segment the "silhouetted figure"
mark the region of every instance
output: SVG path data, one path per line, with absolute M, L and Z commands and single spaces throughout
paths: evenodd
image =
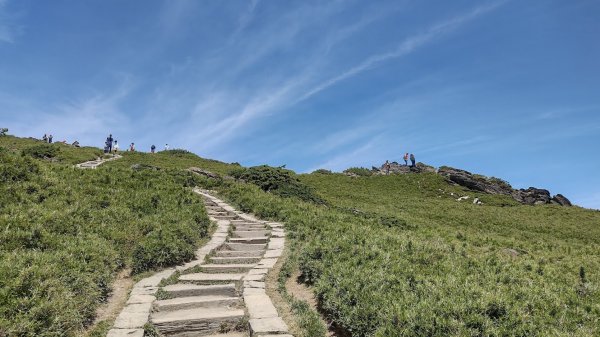
M 416 163 L 414 154 L 410 154 L 410 158 L 412 165 L 410 166 L 415 167 L 416 165 Z
M 113 139 L 112 134 L 109 134 L 109 135 L 106 140 L 106 143 L 108 147 L 108 152 L 111 153 L 113 148 Z
M 390 165 L 389 160 L 386 160 L 385 164 L 384 165 L 384 169 L 386 173 L 386 175 L 389 175 L 390 169 Z
M 169 144 L 165 144 L 165 146 L 164 150 L 167 151 L 169 150 Z
M 129 150 L 131 152 L 135 152 L 135 147 L 134 143 L 131 143 Z
M 72 145 L 72 146 L 76 147 L 80 147 L 80 144 L 77 140 L 73 142 Z
M 151 147 L 151 153 L 153 153 L 154 155 L 156 148 L 156 147 L 157 146 L 153 145 Z
M 53 141 L 53 136 L 50 134 L 48 137 L 48 143 L 52 143 Z
M 48 138 L 47 134 L 44 134 L 43 138 L 42 139 L 43 141 L 47 143 L 48 142 Z

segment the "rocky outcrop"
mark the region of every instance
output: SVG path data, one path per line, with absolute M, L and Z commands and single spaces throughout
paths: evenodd
M 206 177 L 215 179 L 219 179 L 221 178 L 219 175 L 209 171 L 196 167 L 191 167 L 187 170 L 189 171 L 197 174 L 202 175 Z
M 568 199 L 564 196 L 562 194 L 558 194 L 552 198 L 552 201 L 562 206 L 572 206 L 572 204 L 569 199 Z
M 510 196 L 517 201 L 523 204 L 532 205 L 548 204 L 552 203 L 564 206 L 571 206 L 571 202 L 567 198 L 560 194 L 552 197 L 548 190 L 531 187 L 524 189 L 513 189 L 511 185 L 507 182 L 498 178 L 492 177 L 487 177 L 471 173 L 467 171 L 448 167 L 442 167 L 438 170 L 438 174 L 442 175 L 450 182 L 467 188 L 471 190 L 492 194 L 498 194 Z
M 400 164 L 396 162 L 390 162 L 389 165 L 389 174 L 396 174 L 419 173 L 424 173 L 429 172 L 433 173 L 437 170 L 433 167 L 419 162 L 414 167 L 409 165 Z M 384 164 L 379 167 L 372 167 L 373 174 L 387 174 L 388 171 Z

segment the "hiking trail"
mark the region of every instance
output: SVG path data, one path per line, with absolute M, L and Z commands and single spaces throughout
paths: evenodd
M 95 169 L 99 166 L 106 162 L 122 158 L 122 156 L 117 154 L 111 154 L 110 157 L 106 158 L 98 158 L 95 160 L 89 161 L 74 165 L 78 168 L 87 169 Z
M 145 323 L 150 323 L 164 336 L 254 337 L 293 337 L 288 332 L 288 327 L 279 315 L 271 300 L 265 291 L 265 278 L 284 251 L 285 236 L 283 224 L 258 220 L 251 215 L 240 212 L 206 191 L 194 189 L 203 198 L 210 220 L 216 222 L 217 228 L 209 242 L 197 250 L 196 259 L 181 266 L 164 270 L 142 280 L 134 285 L 125 308 L 121 311 L 107 337 L 143 337 Z M 159 287 L 161 280 L 170 278 L 167 286 Z

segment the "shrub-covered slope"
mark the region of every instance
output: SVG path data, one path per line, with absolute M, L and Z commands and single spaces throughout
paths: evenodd
M 314 174 L 301 176 L 301 181 L 314 189 L 325 199 L 327 206 L 281 198 L 252 186 L 228 182 L 219 188 L 222 194 L 246 211 L 254 211 L 260 216 L 287 221 L 294 254 L 299 259 L 302 276 L 306 282 L 313 285 L 321 307 L 330 319 L 353 336 L 579 336 L 596 336 L 600 334 L 600 212 L 551 205 L 524 206 L 505 196 L 480 195 L 449 185 L 437 174 L 416 174 L 351 178 L 340 174 Z M 485 205 L 459 202 L 449 193 L 481 197 Z
M 56 160 L 35 154 L 44 144 L 40 142 L 0 136 L 0 153 L 0 336 L 75 336 L 94 319 L 95 309 L 108 296 L 113 278 L 118 269 L 128 266 L 136 273 L 179 263 L 193 258 L 197 244 L 208 232 L 209 223 L 202 202 L 188 187 L 195 185 L 194 176 L 184 171 L 160 171 L 144 170 L 140 171 L 102 166 L 95 170 L 83 170 L 72 168 L 74 162 L 95 158 L 97 149 L 81 149 L 59 145 L 50 145 L 58 148 L 64 160 Z

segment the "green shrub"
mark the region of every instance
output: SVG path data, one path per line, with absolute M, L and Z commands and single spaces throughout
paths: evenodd
M 333 174 L 333 172 L 329 170 L 325 169 L 318 169 L 314 171 L 310 174 L 322 174 L 326 175 Z
M 42 144 L 34 146 L 23 149 L 21 153 L 24 156 L 28 156 L 39 159 L 50 159 L 55 158 L 59 154 L 60 150 L 57 145 L 49 144 Z
M 305 201 L 320 203 L 324 202 L 319 196 L 315 194 L 311 188 L 300 182 L 293 171 L 264 165 L 247 168 L 237 168 L 228 173 L 233 177 L 258 186 L 264 191 L 273 193 L 283 197 L 295 197 Z
M 355 174 L 359 176 L 372 176 L 373 174 L 374 173 L 370 170 L 366 168 L 362 167 L 352 167 L 343 171 L 344 173 L 349 174 Z
M 193 259 L 195 255 L 195 245 L 187 240 L 189 236 L 184 239 L 173 232 L 168 231 L 166 232 L 159 229 L 150 233 L 136 244 L 133 255 L 132 269 L 133 273 L 140 273 L 145 271 L 182 263 Z

